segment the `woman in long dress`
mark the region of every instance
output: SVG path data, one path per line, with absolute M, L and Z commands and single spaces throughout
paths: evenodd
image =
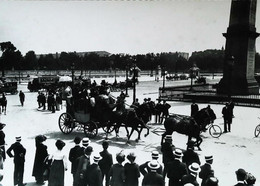
M 34 163 L 32 176 L 34 176 L 37 184 L 43 184 L 44 182 L 43 176 L 44 168 L 45 165 L 44 160 L 47 158 L 48 154 L 47 150 L 47 146 L 42 143 L 47 139 L 46 136 L 42 135 L 39 135 L 35 137 L 36 150 L 35 154 L 35 158 Z
M 57 150 L 54 154 L 49 157 L 49 160 L 52 160 L 52 164 L 51 166 L 49 179 L 48 186 L 64 186 L 64 176 L 65 172 L 67 169 L 67 158 L 65 154 L 62 150 L 65 145 L 65 143 L 61 140 L 57 140 L 55 144 L 57 148 Z

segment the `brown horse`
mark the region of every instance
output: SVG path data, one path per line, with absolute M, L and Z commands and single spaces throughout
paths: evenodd
M 165 132 L 162 136 L 162 142 L 164 141 L 163 140 L 166 135 L 171 135 L 174 131 L 181 134 L 187 135 L 189 141 L 193 136 L 196 140 L 196 141 L 195 145 L 199 148 L 197 149 L 201 150 L 200 145 L 201 144 L 203 140 L 200 136 L 201 131 L 205 128 L 206 125 L 213 122 L 216 118 L 216 116 L 213 110 L 208 106 L 207 108 L 204 108 L 199 111 L 194 117 L 180 115 L 174 114 L 169 117 L 165 119 L 164 126 L 166 131 Z

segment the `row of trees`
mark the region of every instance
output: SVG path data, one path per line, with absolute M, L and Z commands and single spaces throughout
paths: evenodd
M 156 70 L 158 66 L 166 69 L 170 73 L 187 72 L 190 67 L 195 63 L 202 71 L 213 72 L 222 72 L 224 56 L 224 50 L 207 50 L 199 52 L 193 52 L 189 59 L 184 58 L 182 54 L 177 52 L 161 53 L 153 54 L 155 53 L 132 55 L 124 54 L 100 55 L 97 53 L 87 53 L 84 55 L 79 55 L 75 52 L 62 52 L 59 54 L 53 54 L 41 55 L 37 57 L 34 51 L 28 51 L 24 57 L 18 49 L 10 42 L 0 43 L 2 54 L 0 61 L 0 67 L 3 71 L 6 70 L 70 70 L 73 63 L 76 70 L 110 70 L 115 69 L 124 70 L 131 67 L 135 64 L 142 70 L 151 70 L 151 73 Z M 260 56 L 257 52 L 256 57 L 256 67 L 257 71 L 260 71 Z

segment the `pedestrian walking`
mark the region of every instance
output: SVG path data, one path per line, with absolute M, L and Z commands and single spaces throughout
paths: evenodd
M 87 171 L 86 175 L 87 173 L 87 185 L 90 186 L 103 186 L 102 177 L 102 173 L 98 164 L 100 163 L 98 162 L 102 159 L 100 155 L 98 154 L 97 154 L 93 156 L 93 163 L 88 167 Z
M 90 157 L 93 151 L 93 148 L 91 146 L 87 146 L 84 150 L 84 155 L 80 156 L 77 160 L 77 167 L 75 183 L 78 186 L 85 186 L 87 181 L 87 170 L 90 164 Z
M 0 123 L 0 149 L 3 161 L 5 161 L 6 157 L 5 146 L 6 145 L 5 142 L 5 134 L 3 130 L 3 129 L 6 125 L 7 124 Z
M 193 117 L 198 113 L 199 109 L 198 105 L 195 103 L 195 100 L 193 100 L 191 106 L 191 117 Z
M 21 105 L 24 106 L 25 96 L 25 94 L 21 91 L 23 90 L 20 90 L 19 97 Z
M 14 185 L 22 186 L 27 185 L 23 183 L 24 167 L 25 158 L 26 150 L 20 142 L 21 142 L 21 136 L 17 136 L 19 137 L 16 137 L 16 142 L 11 145 L 6 151 L 8 155 L 10 158 L 14 158 L 14 178 L 13 176 Z
M 57 91 L 56 96 L 56 110 L 59 111 L 63 108 L 61 108 L 62 104 L 62 99 L 59 93 Z
M 214 177 L 214 170 L 212 169 L 213 157 L 212 155 L 208 155 L 210 156 L 205 156 L 205 162 L 206 162 L 205 164 L 201 166 L 201 170 L 199 174 L 199 178 L 201 178 L 202 179 L 201 186 L 205 186 L 207 185 L 206 182 L 210 177 Z
M 199 186 L 199 184 L 197 180 L 197 176 L 200 171 L 200 167 L 199 164 L 195 163 L 192 163 L 188 168 L 188 172 L 189 172 L 188 174 L 183 176 L 181 180 L 182 184 L 184 185 L 188 183 L 190 183 L 194 185 L 195 186 Z
M 147 173 L 144 177 L 142 181 L 142 186 L 165 186 L 165 182 L 163 177 L 162 175 L 157 173 L 157 170 L 160 166 L 156 160 L 153 160 L 149 162 L 148 165 L 151 171 Z
M 222 112 L 224 120 L 224 133 L 231 132 L 232 117 L 233 117 L 231 108 L 229 107 L 229 103 L 226 103 L 225 107 L 223 107 Z
M 45 166 L 45 162 L 44 162 L 48 156 L 47 146 L 42 143 L 47 140 L 46 136 L 42 135 L 39 135 L 35 137 L 35 141 L 36 149 L 34 162 L 32 176 L 34 176 L 37 184 L 44 184 L 44 180 L 43 175 Z
M 174 153 L 175 159 L 167 164 L 168 169 L 167 167 L 167 176 L 169 179 L 169 186 L 181 186 L 181 181 L 182 177 L 188 173 L 188 171 L 185 163 L 181 162 L 181 158 L 183 157 L 183 154 L 181 150 L 179 149 L 175 149 Z
M 77 136 L 77 137 L 74 138 L 75 147 L 74 145 L 74 147 L 70 149 L 69 156 L 69 160 L 71 163 L 71 172 L 73 176 L 73 186 L 76 186 L 75 179 L 76 179 L 77 165 L 77 159 L 84 154 L 84 148 L 80 146 L 81 138 Z
M 116 157 L 117 163 L 113 164 L 109 172 L 110 181 L 110 185 L 113 186 L 124 186 L 126 177 L 125 174 L 124 166 L 122 164 L 125 160 L 125 155 L 121 152 L 116 155 Z
M 2 92 L 2 97 L 0 105 L 2 106 L 2 114 L 3 112 L 5 116 L 6 115 L 7 103 L 7 99 L 4 92 L 3 94 Z M 1 114 L 1 110 L 0 112 Z
M 137 186 L 139 185 L 139 181 L 138 180 L 140 176 L 139 166 L 136 162 L 135 164 L 136 155 L 134 153 L 130 153 L 127 155 L 127 159 L 130 161 L 128 162 L 124 165 L 126 179 L 125 180 L 125 186 Z
M 159 165 L 160 165 L 158 169 L 156 169 L 156 172 L 159 174 L 163 175 L 163 169 L 162 165 L 158 162 L 159 154 L 159 152 L 157 151 L 152 151 L 151 155 L 152 159 L 151 161 L 154 160 L 156 160 Z M 151 162 L 149 161 L 148 161 L 144 163 L 139 166 L 139 169 L 142 175 L 144 176 L 150 172 L 151 170 L 149 166 L 147 165 Z
M 103 141 L 102 145 L 103 149 L 104 150 L 100 152 L 100 156 L 103 158 L 99 161 L 99 166 L 101 170 L 102 174 L 102 181 L 105 177 L 105 186 L 108 186 L 109 184 L 109 176 L 108 174 L 110 169 L 113 164 L 113 161 L 112 154 L 108 152 L 108 149 L 109 145 L 108 141 L 104 140 L 106 141 Z
M 164 139 L 164 141 L 161 145 L 162 158 L 164 166 L 163 175 L 164 179 L 165 178 L 167 170 L 167 164 L 172 161 L 174 160 L 174 153 L 173 155 L 174 145 L 172 143 L 172 136 L 170 135 L 166 135 Z
M 247 176 L 247 172 L 243 169 L 241 168 L 239 169 L 235 172 L 237 181 L 237 185 L 236 183 L 235 186 L 246 186 L 246 183 L 245 183 Z
M 162 109 L 162 104 L 160 99 L 158 99 L 158 102 L 155 106 L 155 121 L 156 123 L 160 123 L 161 119 Z
M 187 144 L 187 149 L 184 153 L 183 151 L 183 156 L 182 160 L 187 166 L 187 167 L 193 163 L 195 162 L 199 164 L 200 165 L 201 163 L 199 157 L 199 156 L 194 150 L 195 141 L 191 140 L 189 140 Z
M 50 173 L 48 182 L 48 186 L 64 186 L 64 178 L 65 172 L 67 169 L 67 158 L 64 152 L 62 151 L 64 146 L 65 146 L 65 142 L 61 141 L 63 140 L 58 139 L 55 144 L 55 145 L 57 149 L 55 153 L 49 156 L 49 160 L 53 161 L 52 162 L 50 170 Z

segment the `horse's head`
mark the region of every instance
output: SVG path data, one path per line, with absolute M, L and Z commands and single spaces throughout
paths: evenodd
M 206 125 L 213 122 L 216 118 L 216 116 L 214 112 L 210 107 L 209 105 L 208 107 L 201 109 L 194 117 L 194 118 L 199 125 Z

